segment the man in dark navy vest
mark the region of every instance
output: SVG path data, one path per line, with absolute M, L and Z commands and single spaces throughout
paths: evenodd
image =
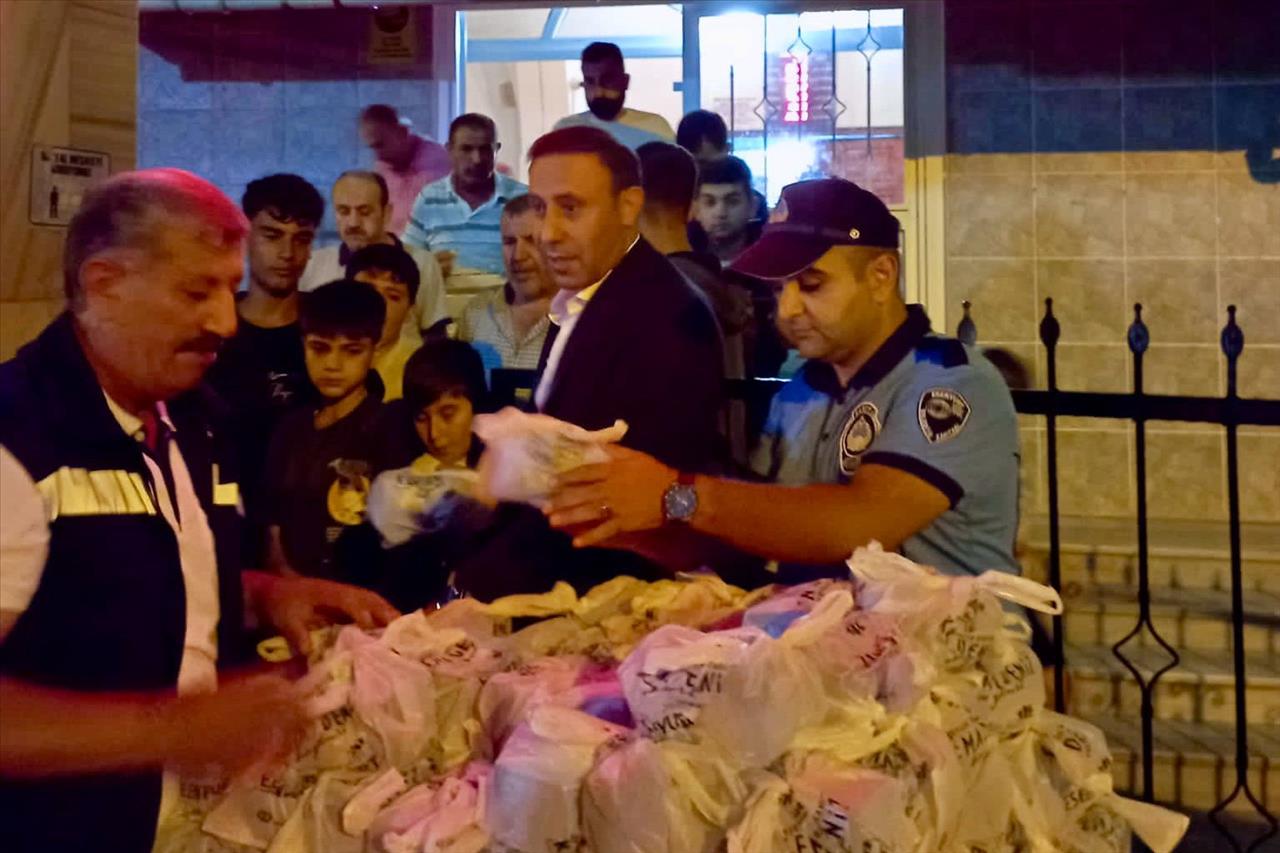
M 185 171 L 158 169 L 116 175 L 88 194 L 68 229 L 63 264 L 68 309 L 0 370 L 0 784 L 0 829 L 8 850 L 149 850 L 170 789 L 163 768 L 240 768 L 292 741 L 305 721 L 298 697 L 284 679 L 264 675 L 218 683 L 218 669 L 242 655 L 245 616 L 277 629 L 300 648 L 320 615 L 337 612 L 369 627 L 395 617 L 395 611 L 374 594 L 336 584 L 240 570 L 237 544 L 241 511 L 232 445 L 222 439 L 215 398 L 201 390 L 202 377 L 236 327 L 234 294 L 242 278 L 245 219 L 215 186 Z

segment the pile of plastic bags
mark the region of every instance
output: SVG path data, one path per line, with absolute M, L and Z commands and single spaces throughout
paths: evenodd
M 746 592 L 705 576 L 651 584 L 620 577 L 580 598 L 562 584 L 546 595 L 509 597 L 487 605 L 467 599 L 404 617 L 377 635 L 349 627 L 326 635 L 306 682 L 316 722 L 311 737 L 287 767 L 223 785 L 186 785 L 180 816 L 161 827 L 160 851 L 447 853 L 576 851 L 598 853 L 703 853 L 978 851 L 1128 851 L 1135 831 L 1154 851 L 1171 851 L 1186 829 L 1186 817 L 1114 794 L 1107 745 L 1097 728 L 1044 709 L 1044 678 L 1016 605 L 1057 613 L 1062 604 L 1048 588 L 997 572 L 970 579 L 945 577 L 874 547 L 853 555 L 849 579 Z M 513 619 L 540 618 L 513 632 Z

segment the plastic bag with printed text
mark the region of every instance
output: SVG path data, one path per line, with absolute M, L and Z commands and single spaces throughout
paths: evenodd
M 494 764 L 493 782 L 484 817 L 485 825 L 495 840 L 524 851 L 575 850 L 583 843 L 579 802 L 583 780 L 596 762 L 598 754 L 622 742 L 628 730 L 573 709 L 542 704 L 533 710 L 507 741 Z
M 764 767 L 780 757 L 799 728 L 821 719 L 826 710 L 821 678 L 804 650 L 826 631 L 836 626 L 853 604 L 848 591 L 836 591 L 823 600 L 815 610 L 795 623 L 777 640 L 755 628 L 743 628 L 705 634 L 679 625 L 665 625 L 641 642 L 619 668 L 628 703 L 639 728 L 650 738 L 660 741 L 672 739 L 695 744 L 713 744 L 732 760 L 746 767 Z
M 1049 711 L 1042 711 L 1030 734 L 1011 755 L 1011 775 L 1026 797 L 1015 799 L 1015 813 L 1034 851 L 1065 850 L 1086 850 L 1101 853 L 1124 853 L 1131 849 L 1130 833 L 1136 834 L 1154 853 L 1171 853 L 1189 826 L 1189 817 L 1160 807 L 1119 796 L 1113 791 L 1110 752 L 1102 732 L 1088 723 Z
M 366 836 L 368 853 L 478 853 L 497 849 L 483 825 L 483 815 L 491 784 L 492 766 L 482 762 L 472 762 L 456 774 L 438 781 L 416 787 L 404 794 L 379 814 L 369 827 Z
M 674 741 L 658 743 L 642 736 L 632 736 L 625 744 L 603 756 L 588 775 L 582 793 L 583 827 L 589 847 L 595 853 L 668 853 L 676 850 L 691 853 L 711 853 L 721 849 L 726 827 L 738 821 L 750 789 L 738 767 L 713 751 Z
M 530 414 L 508 407 L 495 414 L 476 415 L 472 429 L 486 445 L 486 453 L 480 469 L 481 492 L 496 500 L 542 505 L 553 491 L 556 476 L 581 466 L 608 460 L 603 445 L 620 441 L 628 429 L 624 421 L 617 421 L 612 427 L 592 432 L 572 424 L 541 414 Z

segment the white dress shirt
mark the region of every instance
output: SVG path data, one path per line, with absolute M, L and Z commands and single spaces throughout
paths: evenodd
M 554 384 L 561 358 L 579 318 L 589 303 L 612 273 L 612 268 L 603 278 L 589 286 L 577 291 L 559 290 L 551 300 L 549 315 L 551 323 L 559 327 L 552 345 L 542 377 L 533 398 L 539 410 L 543 408 Z M 638 234 L 624 254 L 623 259 L 635 247 L 639 240 Z

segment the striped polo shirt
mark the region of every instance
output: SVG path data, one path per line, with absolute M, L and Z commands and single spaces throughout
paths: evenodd
M 504 275 L 500 229 L 501 212 L 507 201 L 528 192 L 527 186 L 500 173 L 495 173 L 495 193 L 488 201 L 474 209 L 456 193 L 450 175 L 425 186 L 416 199 L 403 239 L 406 243 L 435 251 L 448 250 L 458 253 L 453 265 L 455 275 L 462 271 L 476 271 L 500 276 Z

